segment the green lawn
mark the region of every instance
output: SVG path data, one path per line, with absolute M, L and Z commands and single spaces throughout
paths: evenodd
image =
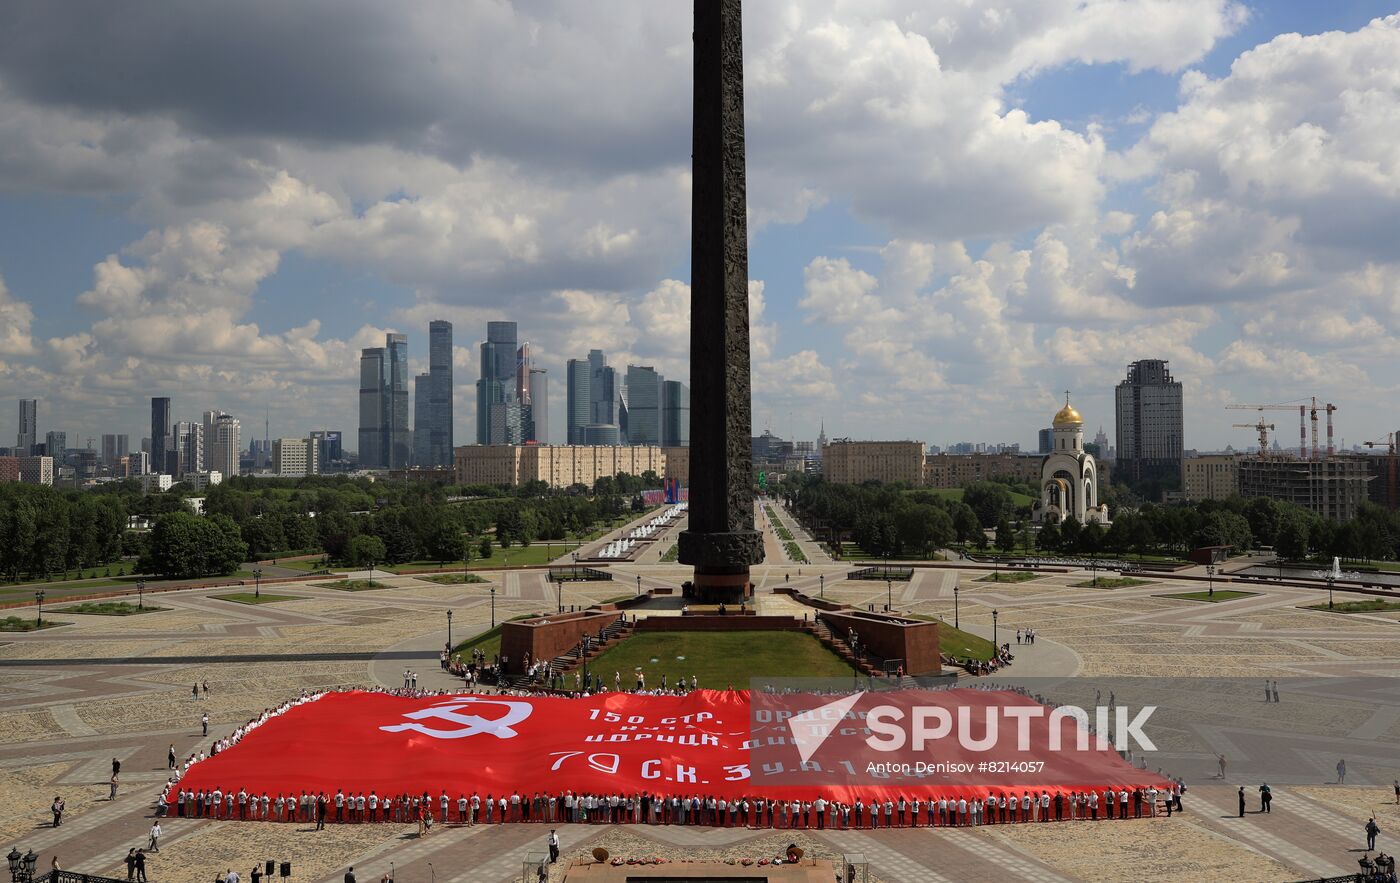
M 1149 584 L 1149 581 L 1136 579 L 1131 577 L 1097 577 L 1091 580 L 1071 584 L 1073 587 L 1092 588 L 1114 588 L 1140 586 Z
M 320 587 L 330 588 L 337 590 L 354 592 L 390 588 L 388 584 L 380 581 L 365 579 L 344 579 L 336 581 L 314 584 Z
M 1217 590 L 1212 597 L 1207 591 L 1165 594 L 1155 597 L 1210 602 L 1222 602 L 1255 595 L 1259 593 L 1231 590 Z
M 996 572 L 976 579 L 977 582 L 1008 583 L 1018 583 L 1037 579 L 1038 575 L 1034 573 L 1023 571 L 1008 571 L 1004 572 Z
M 89 601 L 56 609 L 56 612 L 75 614 L 121 616 L 142 614 L 160 611 L 167 609 L 151 605 L 139 606 L 135 603 L 119 601 Z
M 1179 598 L 1183 600 L 1206 600 L 1217 603 L 1223 600 L 1234 600 L 1238 598 L 1247 598 L 1251 595 L 1259 595 L 1259 592 L 1237 592 L 1233 589 L 1215 589 L 1215 595 L 1211 596 L 1211 592 L 1174 592 L 1170 595 L 1159 595 L 1155 598 Z
M 668 685 L 695 675 L 701 688 L 720 689 L 730 686 L 746 690 L 752 677 L 852 677 L 854 669 L 809 634 L 789 631 L 743 631 L 738 632 L 648 632 L 635 634 L 608 649 L 589 665 L 590 672 L 597 671 L 611 689 L 613 672 L 621 672 L 624 688 L 634 687 L 637 668 L 644 672 L 648 686 L 659 686 L 662 673 L 668 675 Z
M 790 540 L 784 543 L 785 550 L 790 560 L 795 563 L 808 563 L 808 560 L 801 548 L 795 541 Z
M 1380 612 L 1400 610 L 1400 602 L 1389 601 L 1381 598 L 1374 598 L 1362 601 L 1351 601 L 1336 603 L 1330 609 L 1326 603 L 1308 605 L 1305 609 L 1326 611 L 1340 613 L 1359 613 Z
M 422 580 L 444 585 L 453 585 L 485 583 L 489 581 L 475 573 L 453 573 L 420 577 Z
M 216 599 L 245 604 L 263 604 L 294 600 L 301 600 L 303 596 L 293 596 L 264 593 L 258 596 L 251 592 L 238 592 L 210 596 Z
M 55 622 L 49 619 L 44 619 L 41 626 L 35 619 L 22 619 L 16 616 L 8 616 L 0 619 L 0 632 L 27 632 L 37 630 L 41 628 L 45 629 L 69 624 L 65 622 Z
M 660 560 L 663 562 L 675 562 L 678 558 L 678 544 L 672 544 L 668 550 L 662 554 Z

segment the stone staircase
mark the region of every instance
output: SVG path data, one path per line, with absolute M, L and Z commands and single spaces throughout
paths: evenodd
M 838 636 L 819 618 L 815 618 L 806 624 L 806 631 L 863 674 L 875 676 L 883 676 L 883 661 L 867 653 L 863 653 L 858 657 L 844 637 Z
M 591 661 L 611 646 L 616 641 L 631 635 L 635 627 L 633 623 L 623 617 L 601 631 L 597 639 L 593 641 L 587 653 L 581 653 L 577 646 L 549 661 L 543 680 L 547 683 L 556 675 L 564 675 L 583 664 L 585 660 Z M 530 682 L 525 675 L 517 675 L 508 679 L 507 687 L 529 686 Z

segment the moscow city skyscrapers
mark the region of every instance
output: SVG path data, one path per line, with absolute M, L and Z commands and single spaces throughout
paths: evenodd
M 543 370 L 533 368 L 529 342 L 518 343 L 516 322 L 494 321 L 488 323 L 486 340 L 480 347 L 480 376 L 477 382 L 477 444 L 519 444 L 541 440 L 542 428 L 547 430 L 547 379 Z M 537 393 L 541 400 L 538 412 L 534 403 Z
M 407 383 L 408 367 L 406 334 L 388 333 L 384 347 L 362 349 L 360 367 L 360 409 L 359 440 L 361 464 L 368 467 L 401 468 L 408 465 L 411 453 L 409 442 L 409 407 Z
M 451 466 L 453 457 L 453 325 L 448 321 L 437 320 L 429 322 L 429 348 L 428 395 L 429 419 L 425 422 L 429 436 L 426 449 L 426 458 L 418 465 Z

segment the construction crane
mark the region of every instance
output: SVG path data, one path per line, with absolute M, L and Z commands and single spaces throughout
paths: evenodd
M 1300 442 L 1299 455 L 1300 459 L 1307 459 L 1307 452 L 1304 419 L 1306 405 L 1288 403 L 1260 404 L 1253 404 L 1233 403 L 1225 406 L 1227 410 L 1254 410 L 1260 412 L 1260 423 L 1263 423 L 1263 411 L 1291 411 L 1297 408 L 1300 416 Z M 1300 399 L 1293 402 L 1299 402 L 1304 401 Z M 1266 451 L 1261 451 L 1261 454 L 1266 454 Z
M 1255 429 L 1259 435 L 1259 448 L 1261 456 L 1268 456 L 1268 432 L 1275 430 L 1275 424 L 1265 424 L 1262 419 L 1254 424 L 1232 424 L 1233 428 L 1246 428 Z
M 1224 406 L 1230 410 L 1258 410 L 1262 423 L 1263 411 L 1291 411 L 1296 408 L 1300 417 L 1299 452 L 1299 459 L 1309 459 L 1308 429 L 1309 415 L 1311 419 L 1311 459 L 1318 459 L 1320 454 L 1319 446 L 1318 413 L 1320 408 L 1325 411 L 1327 426 L 1327 440 L 1326 455 L 1331 456 L 1334 452 L 1332 415 L 1338 408 L 1330 402 L 1319 406 L 1318 399 L 1314 396 L 1304 399 L 1296 399 L 1291 402 L 1268 404 L 1249 404 L 1237 403 Z
M 1396 433 L 1391 432 L 1384 441 L 1372 441 L 1362 442 L 1366 448 L 1373 448 L 1384 444 L 1387 448 L 1387 471 L 1386 502 L 1388 508 L 1394 510 L 1397 505 L 1396 439 Z

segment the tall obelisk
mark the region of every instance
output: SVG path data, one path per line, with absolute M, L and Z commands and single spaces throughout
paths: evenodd
M 679 536 L 679 562 L 693 565 L 696 593 L 702 600 L 737 601 L 750 595 L 749 567 L 764 560 L 761 536 L 754 528 L 751 453 L 751 414 L 741 0 L 694 0 L 694 84 L 692 182 L 691 361 L 691 428 L 689 529 Z

